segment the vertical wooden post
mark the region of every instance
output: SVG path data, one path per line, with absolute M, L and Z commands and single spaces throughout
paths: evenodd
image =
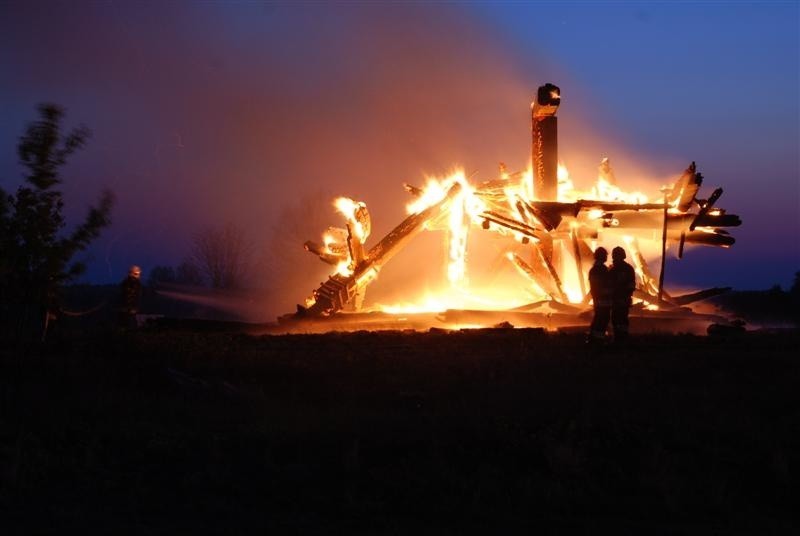
M 665 271 L 665 258 L 667 235 L 667 220 L 668 212 L 667 191 L 665 188 L 664 193 L 664 201 L 663 220 L 662 239 L 661 262 L 658 290 L 658 299 L 659 303 L 662 302 Z
M 571 230 L 571 234 L 573 249 L 578 275 L 580 286 L 581 296 L 585 298 L 587 294 L 584 278 L 582 257 L 579 245 L 579 239 L 577 233 L 577 228 L 573 227 Z
M 538 88 L 536 98 L 532 104 L 532 149 L 531 147 L 534 192 L 534 196 L 537 200 L 556 201 L 558 181 L 557 177 L 558 161 L 558 122 L 556 114 L 560 101 L 560 89 L 556 86 L 549 83 Z

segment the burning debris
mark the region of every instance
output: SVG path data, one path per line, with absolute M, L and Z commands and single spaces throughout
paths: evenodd
M 684 296 L 671 296 L 664 291 L 664 256 L 667 243 L 677 243 L 679 257 L 683 256 L 685 244 L 728 247 L 736 240 L 723 228 L 741 225 L 741 218 L 715 206 L 723 191 L 718 187 L 705 200 L 697 197 L 704 178 L 692 162 L 671 187 L 662 188 L 660 199 L 651 202 L 640 193 L 629 194 L 620 190 L 608 157 L 600 162 L 597 181 L 590 191 L 576 191 L 565 168 L 558 161 L 558 119 L 556 114 L 561 101 L 560 89 L 550 83 L 539 88 L 532 109 L 532 170 L 510 174 L 502 163 L 498 178 L 473 183 L 460 171 L 442 180 L 432 180 L 423 188 L 404 185 L 413 198 L 407 207 L 409 216 L 370 249 L 365 248 L 372 227 L 366 204 L 341 197 L 334 204 L 345 219 L 345 228 L 327 228 L 322 243 L 306 242 L 304 248 L 335 268 L 335 272 L 298 309 L 297 317 L 329 317 L 341 311 L 361 311 L 367 286 L 376 279 L 382 267 L 421 230 L 445 230 L 448 237 L 448 259 L 447 278 L 451 288 L 468 293 L 466 258 L 470 232 L 477 228 L 504 237 L 508 244 L 506 258 L 529 283 L 523 286 L 532 299 L 528 305 L 514 308 L 515 313 L 529 312 L 545 304 L 552 310 L 577 314 L 589 307 L 587 275 L 597 243 L 606 239 L 624 244 L 637 272 L 636 296 L 640 310 L 676 311 L 686 304 L 727 290 L 712 289 Z M 651 273 L 639 242 L 661 244 L 661 267 L 658 279 Z

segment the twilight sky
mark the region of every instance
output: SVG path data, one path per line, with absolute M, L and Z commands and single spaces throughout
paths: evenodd
M 442 174 L 457 165 L 481 178 L 490 178 L 501 160 L 514 170 L 527 167 L 529 155 L 529 103 L 537 86 L 548 81 L 561 86 L 560 153 L 578 187 L 591 184 L 599 158 L 609 155 L 621 183 L 654 195 L 694 160 L 707 179 L 701 197 L 720 185 L 726 190 L 718 205 L 743 217 L 744 226 L 733 230 L 738 242 L 729 250 L 696 247 L 668 263 L 667 283 L 695 287 L 730 285 L 742 289 L 789 285 L 800 264 L 799 124 L 800 18 L 798 2 L 630 2 L 393 4 L 152 2 L 0 2 L 0 186 L 12 192 L 20 182 L 15 143 L 41 101 L 55 102 L 67 108 L 67 125 L 87 124 L 94 138 L 66 169 L 65 190 L 70 221 L 77 221 L 104 187 L 118 194 L 113 223 L 89 253 L 88 281 L 120 281 L 128 265 L 177 264 L 189 251 L 192 232 L 229 221 L 249 229 L 261 257 L 270 257 L 264 277 L 281 278 L 274 286 L 292 291 L 276 300 L 284 310 L 323 279 L 327 268 L 301 249 L 301 242 L 340 222 L 326 200 L 342 193 L 366 202 L 372 211 L 374 240 L 402 219 L 407 198 L 402 182 L 423 184 L 423 174 Z

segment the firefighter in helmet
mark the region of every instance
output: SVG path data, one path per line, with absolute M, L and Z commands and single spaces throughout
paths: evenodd
M 617 246 L 612 251 L 612 265 L 609 271 L 611 286 L 611 320 L 613 328 L 615 342 L 623 342 L 628 338 L 629 330 L 629 312 L 632 302 L 632 295 L 635 289 L 635 272 L 633 267 L 625 261 L 626 253 L 622 247 Z
M 609 271 L 605 264 L 608 257 L 608 253 L 606 249 L 602 247 L 598 247 L 594 253 L 594 263 L 589 272 L 590 293 L 593 301 L 594 316 L 591 324 L 588 342 L 593 343 L 598 343 L 603 341 L 609 323 L 611 312 L 611 292 L 609 276 Z
M 119 320 L 121 327 L 135 327 L 135 318 L 139 309 L 142 292 L 142 287 L 140 279 L 141 275 L 141 270 L 139 266 L 134 265 L 129 268 L 127 277 L 120 283 L 120 299 Z

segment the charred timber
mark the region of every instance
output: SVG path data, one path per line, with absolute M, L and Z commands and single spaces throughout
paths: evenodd
M 376 278 L 381 267 L 387 262 L 412 238 L 421 231 L 426 223 L 436 218 L 453 197 L 461 190 L 461 185 L 456 183 L 448 191 L 443 199 L 421 211 L 409 216 L 373 247 L 360 263 L 356 265 L 351 275 L 334 274 L 313 293 L 315 303 L 307 308 L 298 307 L 298 316 L 325 316 L 333 314 L 341 310 L 356 297 L 360 289 Z
M 538 88 L 537 96 L 532 106 L 532 162 L 534 182 L 534 195 L 538 200 L 553 201 L 557 199 L 558 138 L 558 126 L 556 114 L 560 101 L 560 90 L 557 86 L 548 83 Z
M 304 244 L 304 249 L 309 252 L 315 254 L 324 262 L 331 265 L 337 265 L 342 259 L 341 257 L 328 253 L 325 248 L 321 245 L 315 242 L 311 241 L 306 241 Z

